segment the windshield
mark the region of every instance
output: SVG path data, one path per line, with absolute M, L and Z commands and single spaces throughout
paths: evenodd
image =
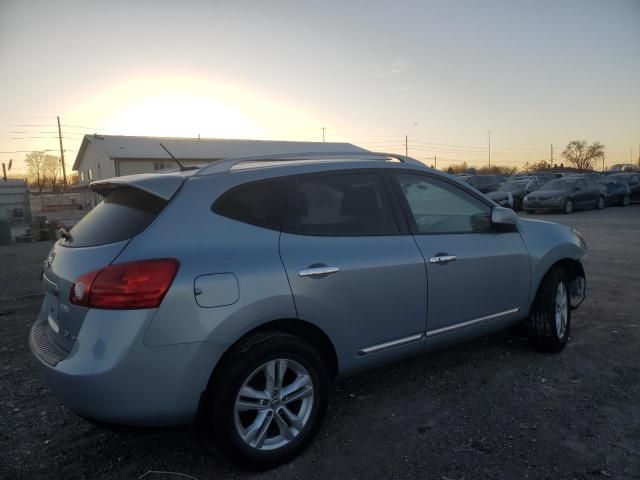
M 166 201 L 148 193 L 134 188 L 126 187 L 121 187 L 112 192 L 71 229 L 69 238 L 61 240 L 61 244 L 70 247 L 82 247 L 102 245 L 118 242 L 132 237 L 143 231 L 156 217 L 166 204 Z
M 541 189 L 545 191 L 554 190 L 560 190 L 573 189 L 574 186 L 578 179 L 555 179 L 557 180 L 552 180 L 545 184 Z

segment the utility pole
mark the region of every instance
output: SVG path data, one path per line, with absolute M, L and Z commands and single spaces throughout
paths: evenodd
M 408 157 L 408 136 L 409 135 L 405 134 L 405 156 Z
M 434 169 L 437 169 L 437 155 L 434 155 Z
M 488 142 L 489 147 L 488 152 L 488 156 L 489 170 L 491 167 L 491 130 L 489 130 L 488 132 L 489 144 Z
M 550 147 L 550 167 L 553 168 L 553 144 L 551 144 Z
M 322 133 L 322 141 L 325 142 L 325 133 L 326 127 L 321 127 Z
M 65 162 L 64 157 L 64 153 L 62 139 L 61 131 L 60 120 L 59 116 L 57 116 L 57 122 L 59 138 L 60 150 L 62 167 L 63 179 L 64 189 L 66 192 L 67 188 L 67 182 Z
M 605 155 L 603 152 L 602 157 L 602 172 L 606 171 L 605 170 Z

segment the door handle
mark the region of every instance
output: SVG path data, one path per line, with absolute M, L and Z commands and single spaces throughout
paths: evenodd
M 315 267 L 303 269 L 299 271 L 299 277 L 312 276 L 316 276 L 327 275 L 338 272 L 339 268 L 336 267 L 325 266 L 321 267 Z
M 436 256 L 432 257 L 429 259 L 429 263 L 436 264 L 446 264 L 450 262 L 454 261 L 458 258 L 454 255 L 442 255 L 440 256 Z

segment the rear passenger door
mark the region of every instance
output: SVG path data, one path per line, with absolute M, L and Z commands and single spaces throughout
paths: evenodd
M 381 361 L 420 350 L 426 325 L 426 272 L 423 258 L 407 227 L 400 222 L 398 201 L 390 194 L 389 180 L 377 171 L 343 171 L 288 177 L 287 211 L 280 241 L 280 251 L 293 294 L 298 316 L 319 326 L 331 336 L 341 361 L 341 370 L 350 371 L 370 361 Z

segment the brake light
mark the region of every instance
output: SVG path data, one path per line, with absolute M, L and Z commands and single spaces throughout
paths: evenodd
M 108 266 L 100 270 L 81 275 L 73 283 L 70 295 L 70 303 L 96 308 L 111 309 L 131 309 L 154 308 L 159 306 L 172 283 L 180 263 L 174 259 L 158 259 L 130 262 Z

